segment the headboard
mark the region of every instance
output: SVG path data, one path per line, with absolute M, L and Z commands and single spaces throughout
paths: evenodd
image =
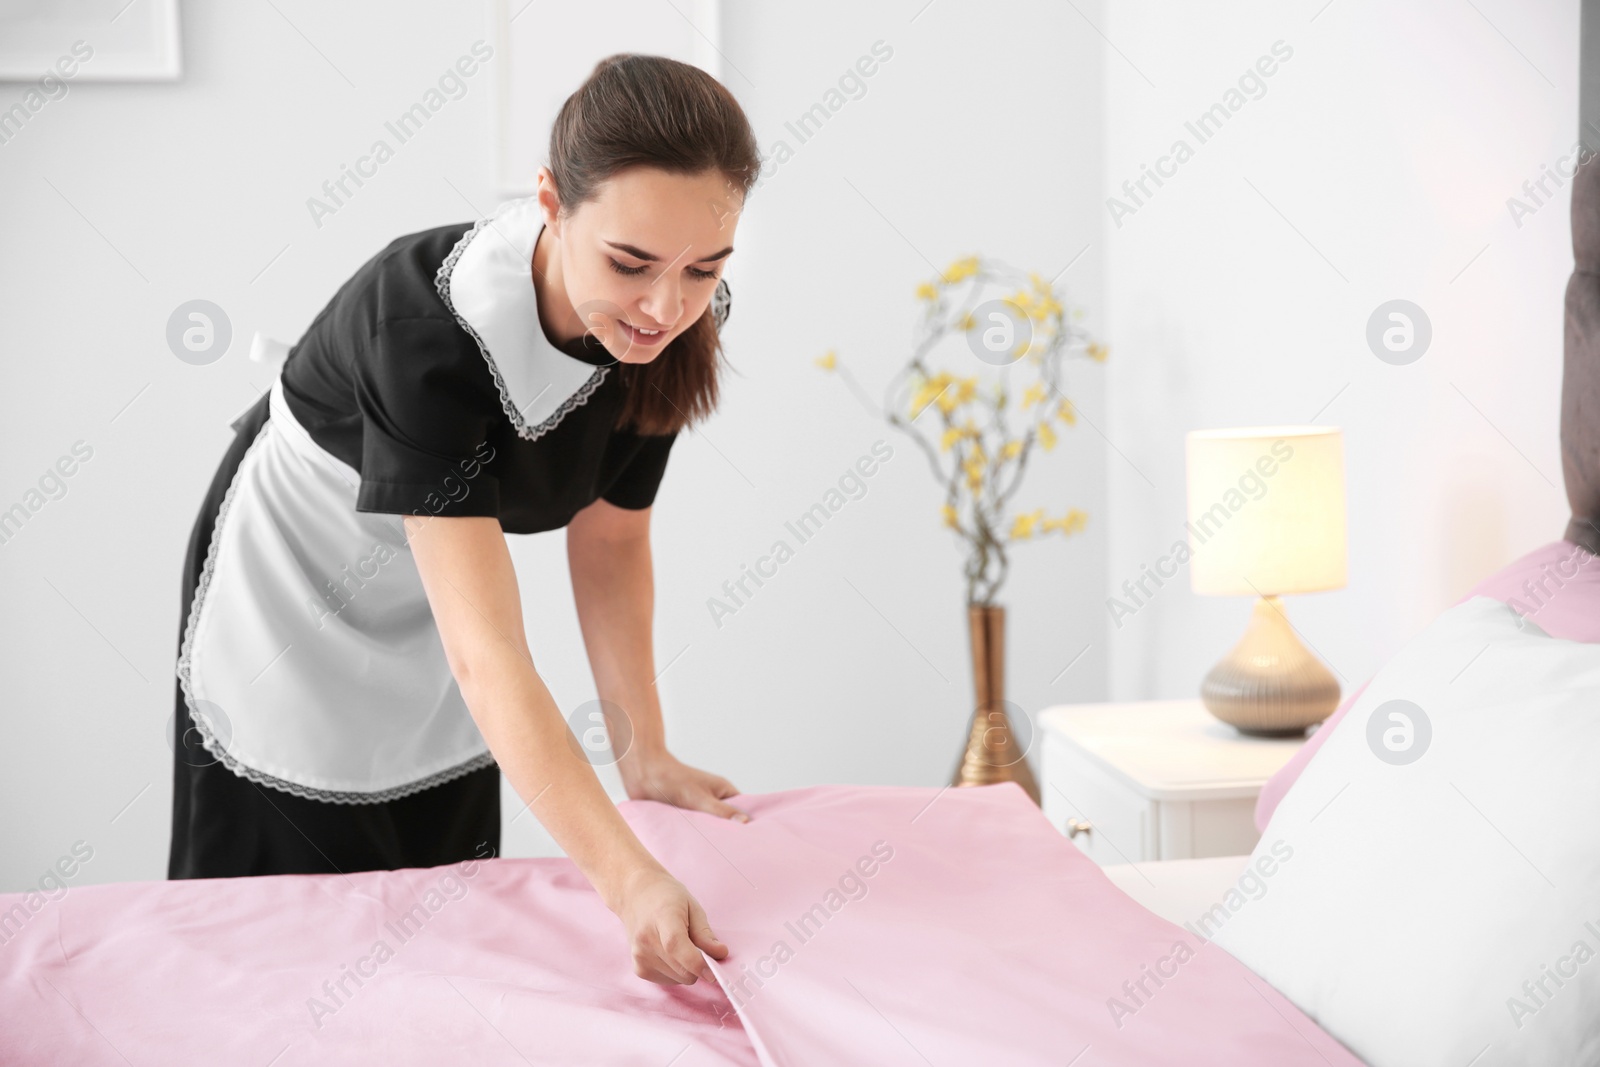
M 1567 287 L 1565 301 L 1564 360 L 1560 423 L 1560 435 L 1563 475 L 1572 515 L 1564 538 L 1600 554 L 1600 159 L 1579 166 L 1572 187 L 1571 217 L 1575 267 Z
M 1578 166 L 1571 191 L 1571 224 L 1575 263 L 1565 296 L 1564 361 L 1560 422 L 1560 437 L 1563 475 L 1572 515 L 1564 538 L 1600 554 L 1600 162 L 1592 154 L 1600 151 L 1600 0 L 1583 0 L 1580 23 L 1580 68 L 1579 135 L 1589 161 Z

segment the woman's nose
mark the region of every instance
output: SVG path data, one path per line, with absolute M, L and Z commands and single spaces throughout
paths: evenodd
M 641 309 L 656 325 L 667 328 L 673 327 L 681 316 L 683 305 L 681 286 L 677 281 L 661 278 L 651 285 L 641 303 Z

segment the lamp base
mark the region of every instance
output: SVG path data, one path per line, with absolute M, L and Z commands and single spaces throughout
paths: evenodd
M 1257 736 L 1295 736 L 1327 718 L 1336 709 L 1340 695 L 1339 683 L 1326 666 L 1305 647 L 1288 623 L 1278 596 L 1264 596 L 1256 601 L 1249 627 L 1236 647 L 1206 675 L 1201 687 L 1202 704 L 1217 718 L 1244 733 Z

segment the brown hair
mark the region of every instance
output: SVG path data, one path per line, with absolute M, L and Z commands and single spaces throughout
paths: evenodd
M 584 83 L 564 102 L 555 120 L 549 144 L 549 163 L 564 216 L 598 195 L 599 187 L 619 171 L 640 164 L 687 176 L 719 170 L 742 199 L 759 177 L 761 162 L 755 135 L 740 105 L 725 87 L 700 68 L 660 56 L 620 53 L 601 60 Z M 718 399 L 718 376 L 723 360 L 714 314 L 716 301 L 651 363 L 618 365 L 628 393 L 616 426 L 648 434 L 674 433 L 712 414 Z

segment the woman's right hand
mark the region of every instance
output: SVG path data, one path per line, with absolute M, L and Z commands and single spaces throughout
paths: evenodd
M 626 929 L 636 975 L 659 984 L 693 984 L 700 978 L 714 978 L 700 951 L 720 961 L 730 951 L 713 933 L 703 908 L 677 879 L 664 869 L 646 867 L 637 872 L 624 887 L 618 905 L 613 909 Z
M 588 759 L 574 753 L 572 732 L 532 662 L 526 642 L 516 576 L 502 528 L 495 517 L 405 517 L 405 530 L 453 675 L 477 725 L 503 773 L 558 844 L 625 925 L 637 975 L 660 984 L 690 984 L 711 974 L 702 952 L 719 961 L 730 951 L 712 933 L 703 909 L 640 842 L 600 782 Z

